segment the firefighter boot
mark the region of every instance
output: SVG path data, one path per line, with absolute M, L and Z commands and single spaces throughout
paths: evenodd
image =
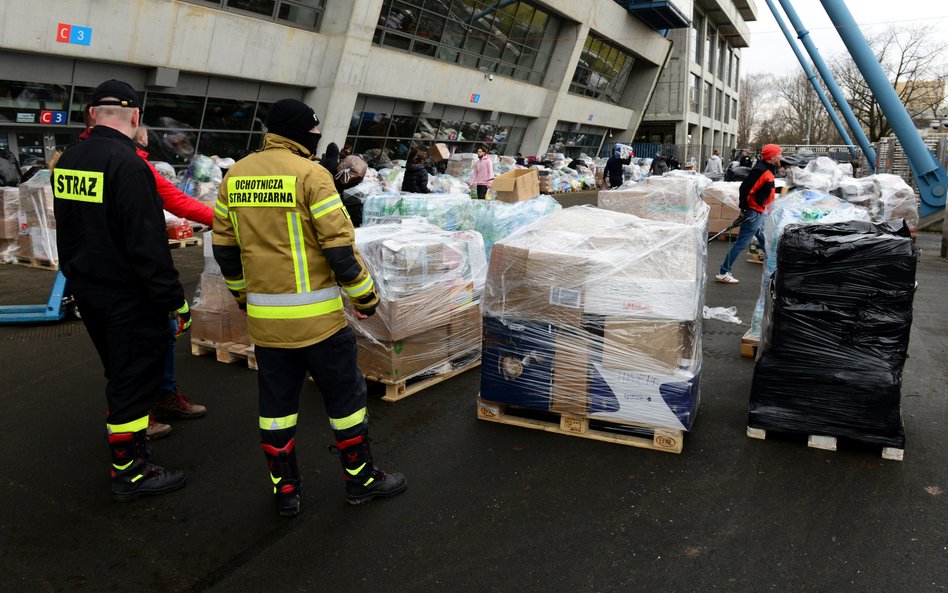
M 151 454 L 145 435 L 145 430 L 133 433 L 115 433 L 108 436 L 112 459 L 112 487 L 113 499 L 120 502 L 131 500 L 144 495 L 162 494 L 182 488 L 186 483 L 186 475 L 178 470 L 167 470 L 150 462 Z
M 364 432 L 356 436 L 336 443 L 335 447 L 330 447 L 331 451 L 338 453 L 344 470 L 346 498 L 347 502 L 354 505 L 365 503 L 375 498 L 391 497 L 402 493 L 407 487 L 407 479 L 400 473 L 387 474 L 382 470 L 374 465 L 367 434 Z
M 300 491 L 301 481 L 298 471 L 295 450 L 295 438 L 291 438 L 287 444 L 281 448 L 265 443 L 260 443 L 265 454 L 274 490 L 273 490 L 277 506 L 281 515 L 285 517 L 294 517 L 300 512 Z

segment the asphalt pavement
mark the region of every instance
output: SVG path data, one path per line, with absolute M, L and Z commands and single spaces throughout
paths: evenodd
M 391 405 L 372 392 L 369 401 L 374 453 L 381 467 L 406 473 L 410 484 L 405 495 L 355 508 L 344 503 L 340 464 L 327 450 L 331 435 L 316 387 L 305 386 L 297 442 L 304 483 L 302 515 L 286 521 L 275 512 L 257 430 L 256 374 L 245 366 L 191 356 L 188 343 L 180 342 L 176 360 L 180 388 L 210 410 L 204 419 L 172 422 L 173 434 L 155 444 L 157 462 L 187 471 L 188 487 L 168 495 L 122 504 L 110 500 L 101 365 L 80 321 L 68 320 L 49 326 L 0 327 L 0 425 L 5 453 L 0 460 L 0 592 L 267 592 L 274 591 L 521 592 L 884 592 L 929 593 L 948 589 L 948 465 L 948 381 L 946 375 L 948 261 L 937 256 L 941 235 L 922 233 L 914 323 L 902 390 L 906 443 L 904 462 L 882 460 L 879 449 L 843 442 L 836 453 L 808 448 L 803 438 L 749 439 L 745 434 L 753 361 L 739 356 L 739 340 L 749 323 L 759 287 L 760 265 L 742 261 L 734 268 L 741 285 L 708 284 L 707 306 L 736 306 L 743 325 L 705 320 L 701 408 L 680 455 L 478 421 L 474 411 L 480 371 L 473 370 Z M 54 273 L 4 264 L 0 268 L 0 305 L 45 302 Z M 173 251 L 187 291 L 192 293 L 204 264 L 200 247 Z M 708 269 L 713 274 L 728 245 L 717 241 L 710 246 Z

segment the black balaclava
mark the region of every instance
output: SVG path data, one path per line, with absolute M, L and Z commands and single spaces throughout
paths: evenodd
M 306 148 L 311 154 L 315 154 L 321 135 L 309 131 L 320 124 L 319 120 L 313 109 L 300 101 L 293 99 L 282 99 L 272 105 L 268 114 L 266 122 L 268 132 L 283 136 L 298 143 Z

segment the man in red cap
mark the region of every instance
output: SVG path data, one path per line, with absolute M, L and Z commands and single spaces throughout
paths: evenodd
M 780 146 L 773 144 L 768 144 L 763 147 L 761 156 L 741 185 L 739 191 L 739 196 L 742 222 L 737 240 L 733 244 L 720 268 L 719 272 L 715 277 L 715 281 L 728 284 L 735 284 L 740 281 L 731 273 L 732 264 L 748 246 L 755 235 L 763 251 L 766 247 L 765 239 L 762 231 L 763 213 L 775 196 L 775 180 L 774 175 L 781 162 L 782 150 Z

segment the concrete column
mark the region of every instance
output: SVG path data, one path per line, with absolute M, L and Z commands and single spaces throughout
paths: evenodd
M 534 119 L 528 124 L 521 145 L 521 152 L 526 155 L 545 154 L 549 145 L 558 119 L 556 109 L 558 100 L 567 94 L 574 72 L 590 29 L 589 25 L 572 22 L 564 22 L 546 73 L 543 85 L 547 90 L 541 116 Z
M 351 116 L 365 77 L 374 31 L 381 11 L 383 0 L 352 0 L 348 2 L 328 2 L 320 32 L 329 38 L 324 59 L 321 63 L 316 88 L 305 93 L 304 101 L 315 109 L 321 121 L 322 139 L 317 152 L 322 152 L 331 141 L 343 148 Z

